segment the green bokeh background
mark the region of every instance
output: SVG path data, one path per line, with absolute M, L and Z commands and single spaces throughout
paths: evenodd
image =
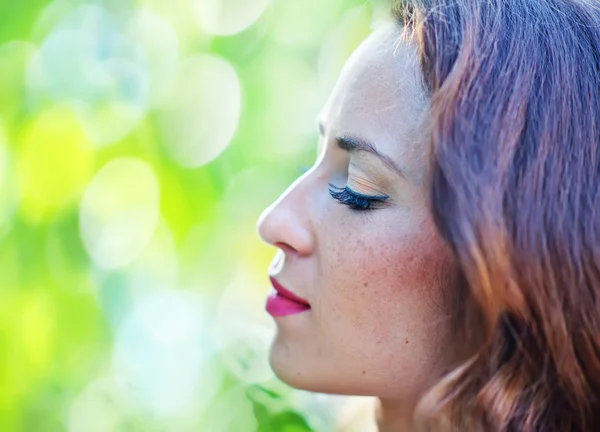
M 334 431 L 345 400 L 293 391 L 274 378 L 265 361 L 274 326 L 264 310 L 264 299 L 269 288 L 266 271 L 275 250 L 259 242 L 255 228 L 256 217 L 314 160 L 317 136 L 314 120 L 348 55 L 369 32 L 380 7 L 364 0 L 82 0 L 0 0 L 0 287 L 0 431 L 241 431 Z

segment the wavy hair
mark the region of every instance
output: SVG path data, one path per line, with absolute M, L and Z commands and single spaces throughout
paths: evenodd
M 421 0 L 395 7 L 396 16 L 418 41 L 424 84 L 431 98 L 432 185 L 431 204 L 438 229 L 454 251 L 464 279 L 455 326 L 455 365 L 421 401 L 420 408 L 435 425 L 434 430 L 551 432 L 600 431 L 600 10 L 593 0 Z

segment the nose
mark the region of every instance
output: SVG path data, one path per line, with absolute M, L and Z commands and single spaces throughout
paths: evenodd
M 302 184 L 305 177 L 301 177 L 284 192 L 275 202 L 265 209 L 259 218 L 257 224 L 258 233 L 261 239 L 269 244 L 280 248 L 287 254 L 296 254 L 300 256 L 307 256 L 312 253 L 315 241 L 311 221 L 309 215 L 309 204 L 307 188 Z

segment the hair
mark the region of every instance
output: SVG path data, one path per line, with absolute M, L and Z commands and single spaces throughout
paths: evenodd
M 425 0 L 395 7 L 396 17 L 418 41 L 424 85 L 430 97 L 432 158 L 431 205 L 437 227 L 454 252 L 465 284 L 459 288 L 462 307 L 455 318 L 456 361 L 448 372 L 424 397 L 419 406 L 437 430 L 482 431 L 600 431 L 600 12 L 593 0 Z

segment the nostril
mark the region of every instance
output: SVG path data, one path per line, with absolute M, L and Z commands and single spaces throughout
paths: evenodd
M 298 252 L 293 247 L 286 243 L 280 242 L 276 242 L 274 245 L 279 248 L 285 253 L 287 253 Z

